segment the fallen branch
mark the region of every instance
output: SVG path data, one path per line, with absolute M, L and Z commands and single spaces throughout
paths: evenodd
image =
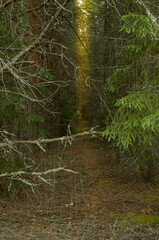
M 4 143 L 0 143 L 0 147 L 4 147 L 11 146 L 15 144 L 35 144 L 39 146 L 40 147 L 41 145 L 40 144 L 50 143 L 52 142 L 61 141 L 62 143 L 66 141 L 73 140 L 74 138 L 88 135 L 94 136 L 99 135 L 101 135 L 102 132 L 98 132 L 91 129 L 88 131 L 87 131 L 80 133 L 74 134 L 69 136 L 65 136 L 56 138 L 48 139 L 29 140 L 10 141 L 10 139 L 8 142 Z M 42 150 L 44 150 L 43 147 Z
M 68 169 L 62 168 L 64 167 L 60 167 L 55 169 L 50 169 L 46 171 L 42 172 L 30 172 L 22 171 L 7 173 L 0 174 L 0 178 L 5 177 L 12 177 L 13 180 L 14 176 L 16 178 L 18 176 L 26 175 L 30 175 L 36 177 L 37 175 L 37 177 L 50 174 L 51 173 L 55 173 L 61 171 L 63 171 L 71 173 L 78 174 L 78 172 Z
M 8 191 L 10 192 L 13 180 L 19 181 L 29 186 L 32 190 L 35 195 L 35 193 L 34 188 L 37 187 L 38 184 L 35 184 L 34 182 L 30 182 L 28 179 L 24 178 L 29 175 L 30 176 L 31 176 L 35 179 L 36 177 L 46 184 L 50 185 L 52 186 L 53 184 L 49 182 L 49 180 L 43 177 L 51 173 L 55 173 L 61 171 L 63 171 L 71 173 L 78 174 L 78 172 L 68 169 L 62 168 L 64 167 L 60 167 L 55 169 L 50 169 L 46 171 L 42 172 L 31 172 L 21 171 L 8 173 L 4 173 L 0 175 L 0 178 L 10 178 L 10 183 L 8 187 Z

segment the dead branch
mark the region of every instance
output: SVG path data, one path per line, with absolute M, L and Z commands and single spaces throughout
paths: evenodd
M 70 173 L 77 174 L 79 173 L 75 171 L 70 169 L 66 169 L 62 167 L 61 167 L 54 169 L 50 169 L 46 171 L 42 172 L 32 172 L 20 171 L 16 172 L 6 173 L 0 175 L 0 178 L 9 178 L 11 179 L 10 183 L 8 187 L 8 191 L 10 192 L 13 180 L 19 181 L 29 186 L 32 190 L 35 195 L 34 188 L 38 186 L 38 184 L 33 183 L 35 182 L 30 181 L 24 177 L 28 176 L 32 176 L 35 180 L 36 177 L 46 184 L 50 185 L 52 186 L 53 184 L 48 180 L 43 177 L 51 173 L 55 173 L 61 171 L 69 172 Z
M 29 13 L 30 13 L 34 11 L 38 10 L 46 4 L 49 0 L 47 0 L 39 6 L 35 8 L 30 9 L 26 12 Z
M 37 144 L 37 145 L 41 143 L 49 143 L 59 141 L 63 142 L 62 143 L 69 140 L 73 140 L 74 138 L 88 135 L 99 135 L 103 132 L 90 131 L 92 130 L 88 131 L 87 131 L 80 133 L 74 134 L 69 136 L 65 136 L 51 139 L 47 139 L 31 140 L 26 140 L 16 141 L 12 143 L 15 144 Z
M 0 12 L 9 5 L 14 2 L 18 1 L 20 0 L 9 0 L 7 1 L 3 4 L 0 6 Z
M 16 178 L 17 176 L 28 175 L 36 177 L 43 176 L 47 175 L 51 173 L 55 173 L 61 171 L 63 171 L 71 173 L 77 174 L 79 173 L 75 171 L 70 169 L 66 169 L 62 167 L 58 167 L 60 168 L 50 169 L 49 170 L 42 172 L 30 172 L 22 171 L 7 173 L 0 174 L 0 178 L 5 177 L 13 177 L 11 178 L 15 177 Z
M 39 36 L 34 42 L 24 49 L 9 62 L 4 65 L 0 70 L 0 74 L 1 74 L 6 70 L 12 71 L 11 70 L 12 66 L 16 64 L 16 62 L 20 60 L 23 56 L 34 48 L 46 34 L 53 22 L 59 15 L 65 6 L 67 4 L 68 0 L 65 0 L 63 4 L 59 8 L 55 14 L 56 15 L 52 16 L 50 20 L 44 29 Z
M 10 141 L 9 140 L 5 143 L 0 143 L 0 147 L 4 147 L 11 146 L 15 144 L 35 144 L 39 146 L 42 150 L 44 150 L 41 146 L 41 144 L 44 144 L 53 142 L 60 141 L 63 143 L 63 142 L 72 140 L 77 137 L 85 136 L 90 135 L 92 136 L 101 135 L 102 132 L 98 132 L 91 129 L 88 131 L 87 131 L 80 133 L 74 134 L 69 136 L 65 136 L 56 138 L 48 139 L 29 140 Z
M 46 99 L 42 100 L 40 98 L 40 100 L 33 98 L 32 98 L 27 95 L 21 94 L 23 93 L 14 92 L 7 90 L 0 90 L 0 93 L 9 94 L 15 95 L 21 97 L 25 98 L 30 101 L 33 102 L 41 103 Z
M 107 110 L 112 121 L 113 121 L 113 117 L 109 108 L 105 101 L 103 99 L 98 89 L 94 83 L 93 82 L 92 80 L 92 84 L 95 89 L 96 90 L 101 101 L 101 103 L 102 101 Z
M 154 17 L 146 5 L 142 0 L 137 0 L 138 3 L 144 7 L 148 16 L 151 20 L 153 25 L 159 30 L 159 23 L 158 25 L 156 17 Z
M 88 51 L 85 46 L 79 35 L 76 30 L 68 19 L 69 18 L 67 18 L 63 16 L 63 18 L 67 21 L 74 32 L 81 44 L 87 53 L 89 55 Z

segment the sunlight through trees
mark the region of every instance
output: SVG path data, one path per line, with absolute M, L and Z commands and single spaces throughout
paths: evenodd
M 89 1 L 85 0 L 77 0 L 76 5 L 77 10 L 76 21 L 77 38 L 76 47 L 78 71 L 77 72 L 77 107 L 79 116 L 78 117 L 78 126 L 79 130 L 85 130 L 89 125 L 89 108 L 90 86 L 90 62 L 91 40 L 91 5 Z

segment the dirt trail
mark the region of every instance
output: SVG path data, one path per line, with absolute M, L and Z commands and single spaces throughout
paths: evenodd
M 37 198 L 33 197 L 29 191 L 27 195 L 23 196 L 18 200 L 14 201 L 6 197 L 0 197 L 0 240 L 7 240 L 11 239 L 18 240 L 44 240 L 83 240 L 87 239 L 96 240 L 136 239 L 155 240 L 159 240 L 159 230 L 158 226 L 159 220 L 159 187 L 151 184 L 136 183 L 123 178 L 119 175 L 112 174 L 112 171 L 108 163 L 110 157 L 111 145 L 104 146 L 99 140 L 95 140 L 85 137 L 74 141 L 72 145 L 63 149 L 60 144 L 49 145 L 48 155 L 41 155 L 39 162 L 41 170 L 45 170 L 51 167 L 63 166 L 79 172 L 78 175 L 62 172 L 50 177 L 55 184 L 54 187 L 46 186 L 42 186 L 37 193 Z

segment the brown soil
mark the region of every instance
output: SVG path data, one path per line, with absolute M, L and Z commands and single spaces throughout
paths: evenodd
M 54 186 L 42 185 L 36 192 L 36 196 L 29 190 L 18 199 L 12 200 L 8 197 L 0 196 L 0 240 L 8 240 L 10 239 L 17 240 L 84 240 L 88 239 L 95 240 L 113 240 L 128 239 L 133 240 L 138 239 L 153 240 L 159 240 L 159 231 L 158 224 L 148 225 L 150 224 L 143 225 L 136 223 L 130 226 L 121 227 L 120 222 L 127 219 L 131 216 L 146 215 L 159 216 L 159 187 L 156 185 L 134 181 L 113 172 L 108 161 L 112 155 L 110 154 L 111 150 L 111 145 L 104 146 L 100 141 L 87 138 L 81 138 L 74 141 L 72 145 L 66 146 L 65 151 L 60 144 L 54 144 L 50 145 L 46 155 L 42 154 L 37 159 L 39 166 L 38 170 L 45 170 L 57 167 L 61 165 L 65 167 L 79 172 L 79 174 L 60 172 L 53 176 L 51 176 Z

